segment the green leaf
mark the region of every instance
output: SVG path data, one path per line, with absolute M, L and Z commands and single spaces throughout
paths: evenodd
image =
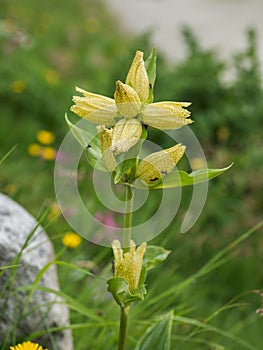
M 21 264 L 14 264 L 16 265 L 12 265 L 0 267 L 0 271 L 4 270 L 9 269 L 15 268 L 21 266 Z
M 97 169 L 101 171 L 107 172 L 107 170 L 104 165 L 101 152 L 97 150 L 98 149 L 91 147 L 87 147 L 86 150 L 85 155 L 86 153 L 86 157 L 89 163 L 92 167 Z
M 154 98 L 153 93 L 154 86 L 156 77 L 156 49 L 154 48 L 149 56 L 146 60 L 145 62 L 145 66 L 148 76 L 150 87 L 148 101 L 146 102 L 151 103 L 152 103 Z
M 170 350 L 171 342 L 171 336 L 173 320 L 173 311 L 161 317 L 160 321 L 149 327 L 143 335 L 139 340 L 136 346 L 135 350 Z
M 73 135 L 82 147 L 82 148 L 86 150 L 86 156 L 89 163 L 92 167 L 102 171 L 107 171 L 103 163 L 101 151 L 100 146 L 100 142 L 98 136 L 91 133 L 85 130 L 80 128 L 72 123 L 70 121 L 67 116 L 67 114 L 65 114 L 65 119 L 68 126 Z
M 67 114 L 65 114 L 65 119 L 68 126 L 70 130 L 75 138 L 80 144 L 85 150 L 87 148 L 87 146 L 91 146 L 93 148 L 98 151 L 100 151 L 100 145 L 98 137 L 95 137 L 96 133 L 95 135 L 85 130 L 80 128 L 74 124 L 70 122 L 70 121 L 67 116 Z
M 162 181 L 156 185 L 152 186 L 148 186 L 140 180 L 136 181 L 132 186 L 138 189 L 153 189 L 170 188 L 181 187 L 198 184 L 212 179 L 220 175 L 229 169 L 233 164 L 233 163 L 227 167 L 219 169 L 205 169 L 197 170 L 189 174 L 187 172 L 179 170 L 171 173 L 163 177 Z
M 146 250 L 143 261 L 143 265 L 146 266 L 147 271 L 155 267 L 160 263 L 164 261 L 167 258 L 171 251 L 164 249 L 163 247 L 157 246 L 148 245 L 146 249 Z
M 11 155 L 17 146 L 17 145 L 13 146 L 0 160 L 0 165 Z
M 146 251 L 143 260 L 143 264 L 140 277 L 140 281 L 139 284 L 143 284 L 145 282 L 147 274 L 148 273 L 146 272 L 155 267 L 160 263 L 164 261 L 167 258 L 171 251 L 169 251 L 159 246 L 155 246 L 147 245 Z
M 108 290 L 113 296 L 116 302 L 122 307 L 124 307 L 135 301 L 143 300 L 144 296 L 147 292 L 144 286 L 145 285 L 141 285 L 131 294 L 128 283 L 124 278 L 118 277 L 112 277 L 114 278 L 110 278 L 107 282 L 108 286 Z

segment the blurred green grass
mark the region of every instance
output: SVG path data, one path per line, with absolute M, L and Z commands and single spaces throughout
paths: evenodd
M 144 50 L 147 55 L 150 51 L 150 33 L 135 38 L 122 31 L 116 19 L 101 1 L 56 1 L 21 2 L 2 0 L 0 6 L 0 92 L 1 114 L 0 142 L 1 156 L 17 144 L 15 151 L 1 166 L 0 180 L 1 191 L 18 201 L 31 213 L 36 216 L 56 201 L 53 186 L 53 162 L 31 157 L 27 151 L 29 144 L 36 142 L 36 133 L 42 129 L 52 131 L 56 137 L 53 147 L 58 148 L 67 130 L 64 117 L 69 108 L 75 85 L 94 92 L 112 96 L 116 80 L 124 78 L 136 49 Z M 149 275 L 148 285 L 157 295 L 194 273 L 219 250 L 262 219 L 263 193 L 262 140 L 263 94 L 257 57 L 256 36 L 252 29 L 247 33 L 247 49 L 228 62 L 220 61 L 215 50 L 204 50 L 187 27 L 183 33 L 188 50 L 186 60 L 175 65 L 168 64 L 162 54 L 158 54 L 155 100 L 188 100 L 193 102 L 191 109 L 195 123 L 192 128 L 204 148 L 210 167 L 223 167 L 232 162 L 236 163 L 229 173 L 213 181 L 210 185 L 206 206 L 200 218 L 188 234 L 180 236 L 179 227 L 191 196 L 191 189 L 183 190 L 184 199 L 177 218 L 163 234 L 154 240 L 154 244 L 161 244 L 173 251 L 167 263 Z M 189 287 L 169 305 L 180 313 L 204 319 L 234 297 L 244 292 L 261 288 L 263 279 L 260 269 L 263 254 L 261 230 L 238 248 L 229 262 Z M 118 319 L 117 310 L 101 282 L 91 282 L 89 278 L 60 267 L 60 278 L 63 291 L 103 314 L 106 320 Z M 258 297 L 250 295 L 243 298 L 247 305 L 223 312 L 213 323 L 242 337 L 259 349 L 262 342 L 262 322 L 255 313 L 261 302 Z M 75 262 L 95 260 L 96 272 L 111 275 L 108 261 L 112 258 L 109 249 L 97 247 L 87 242 L 83 242 L 76 250 L 66 250 L 63 254 L 64 259 Z M 113 336 L 117 337 L 117 330 L 113 327 L 86 331 L 82 329 L 74 331 L 76 350 L 82 350 L 88 344 L 98 349 Z M 58 252 L 62 247 L 60 236 L 71 229 L 60 216 L 56 222 L 47 224 L 47 230 Z M 168 311 L 159 302 L 157 309 L 150 305 L 147 313 L 139 316 L 144 319 L 150 315 Z M 73 312 L 72 323 L 86 322 L 85 318 Z M 161 135 L 152 131 L 149 137 L 166 142 Z M 234 79 L 227 81 L 223 77 L 231 69 L 234 73 Z M 85 192 L 90 186 L 84 178 L 80 184 Z M 175 331 L 183 334 L 188 328 L 178 326 Z M 196 349 L 195 344 L 184 345 L 183 349 Z M 227 343 L 227 348 L 236 349 L 235 345 Z M 89 171 L 83 163 L 83 174 Z M 94 209 L 98 204 L 94 197 Z M 132 320 L 132 324 L 136 329 L 136 321 Z

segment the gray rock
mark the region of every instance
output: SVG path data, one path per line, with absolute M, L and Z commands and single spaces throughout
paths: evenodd
M 14 330 L 16 333 L 16 339 L 27 336 L 35 332 L 50 328 L 68 325 L 69 319 L 69 314 L 68 309 L 62 302 L 61 298 L 52 293 L 38 290 L 33 293 L 28 301 L 29 290 L 17 290 L 25 286 L 32 286 L 38 274 L 44 266 L 54 259 L 54 254 L 52 245 L 47 235 L 41 226 L 39 226 L 34 218 L 24 209 L 18 204 L 6 196 L 0 194 L 0 268 L 12 264 L 13 260 L 21 251 L 31 232 L 34 232 L 26 245 L 19 260 L 20 266 L 15 269 L 0 270 L 0 348 L 2 349 L 1 344 L 7 336 L 9 342 L 12 338 Z M 50 350 L 73 350 L 72 338 L 70 330 L 64 330 L 50 334 L 46 334 L 30 340 L 37 342 Z M 56 265 L 51 265 L 48 270 L 44 273 L 38 285 L 42 287 L 60 290 L 57 276 Z

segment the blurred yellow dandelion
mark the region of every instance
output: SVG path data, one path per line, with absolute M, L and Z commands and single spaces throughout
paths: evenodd
M 46 71 L 45 76 L 46 81 L 51 85 L 54 85 L 58 83 L 60 78 L 60 76 L 58 72 L 54 70 L 50 69 Z
M 54 160 L 56 157 L 56 149 L 55 149 L 52 147 L 42 147 L 41 156 L 44 160 Z
M 98 31 L 100 27 L 100 23 L 97 18 L 93 17 L 89 17 L 89 19 L 88 17 L 85 24 L 85 28 L 88 33 L 94 33 Z
M 40 345 L 36 343 L 34 343 L 30 341 L 25 341 L 27 342 L 24 342 L 15 346 L 11 346 L 10 349 L 11 350 L 48 350 L 46 349 L 42 349 L 44 348 Z
M 42 130 L 38 132 L 36 136 L 37 140 L 44 145 L 48 145 L 53 143 L 55 139 L 55 137 L 53 133 L 49 131 L 45 130 Z
M 228 140 L 230 135 L 230 132 L 228 128 L 226 127 L 220 127 L 217 131 L 217 137 L 219 141 L 224 142 Z
M 73 249 L 77 248 L 81 243 L 82 242 L 82 238 L 76 233 L 72 232 L 69 232 L 65 234 L 62 239 L 62 242 L 65 247 Z
M 4 192 L 9 195 L 10 195 L 16 192 L 17 188 L 15 184 L 7 184 L 4 188 Z
M 61 212 L 59 206 L 57 202 L 55 202 L 51 205 L 50 212 L 47 218 L 49 220 L 47 221 L 52 221 L 57 218 L 60 214 Z
M 20 80 L 17 80 L 13 82 L 11 86 L 12 91 L 17 94 L 20 94 L 24 92 L 26 88 L 26 86 L 25 82 L 24 82 Z
M 40 156 L 42 148 L 39 144 L 33 143 L 29 145 L 27 150 L 29 155 L 33 157 L 37 157 Z
M 201 158 L 195 157 L 197 158 L 193 158 L 191 161 L 191 165 L 193 170 L 196 170 L 204 168 L 205 166 L 204 160 Z

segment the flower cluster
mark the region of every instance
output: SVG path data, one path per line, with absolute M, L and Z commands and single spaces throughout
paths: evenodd
M 137 51 L 127 75 L 125 82 L 117 81 L 114 95 L 114 99 L 88 92 L 80 88 L 76 88 L 77 92 L 82 93 L 83 97 L 77 96 L 72 97 L 75 104 L 70 109 L 77 115 L 95 124 L 98 124 L 97 128 L 101 147 L 102 158 L 106 170 L 111 171 L 115 171 L 117 166 L 116 157 L 120 154 L 127 152 L 138 143 L 142 137 L 143 131 L 148 126 L 162 130 L 176 129 L 186 125 L 193 121 L 189 119 L 190 113 L 186 108 L 191 104 L 188 102 L 174 102 L 170 101 L 153 103 L 152 91 L 155 78 L 150 81 L 150 75 L 147 71 L 142 52 Z M 172 171 L 184 153 L 185 147 L 181 145 L 176 145 L 170 149 L 152 154 L 151 156 L 140 163 L 135 176 L 149 184 L 155 183 L 165 175 Z M 150 171 L 152 176 L 146 175 Z
M 114 261 L 115 277 L 119 277 L 123 278 L 127 281 L 129 288 L 130 293 L 133 293 L 139 284 L 142 268 L 143 257 L 145 253 L 146 249 L 146 243 L 141 244 L 137 249 L 135 243 L 131 239 L 130 244 L 129 251 L 124 253 L 118 240 L 114 240 L 112 243 L 112 247 L 114 256 Z
M 28 146 L 28 152 L 30 156 L 35 157 L 39 157 L 45 160 L 54 160 L 56 157 L 57 152 L 55 148 L 51 147 L 50 145 L 54 142 L 55 138 L 54 134 L 52 132 L 45 130 L 41 130 L 37 133 L 36 137 L 39 143 L 33 143 Z

